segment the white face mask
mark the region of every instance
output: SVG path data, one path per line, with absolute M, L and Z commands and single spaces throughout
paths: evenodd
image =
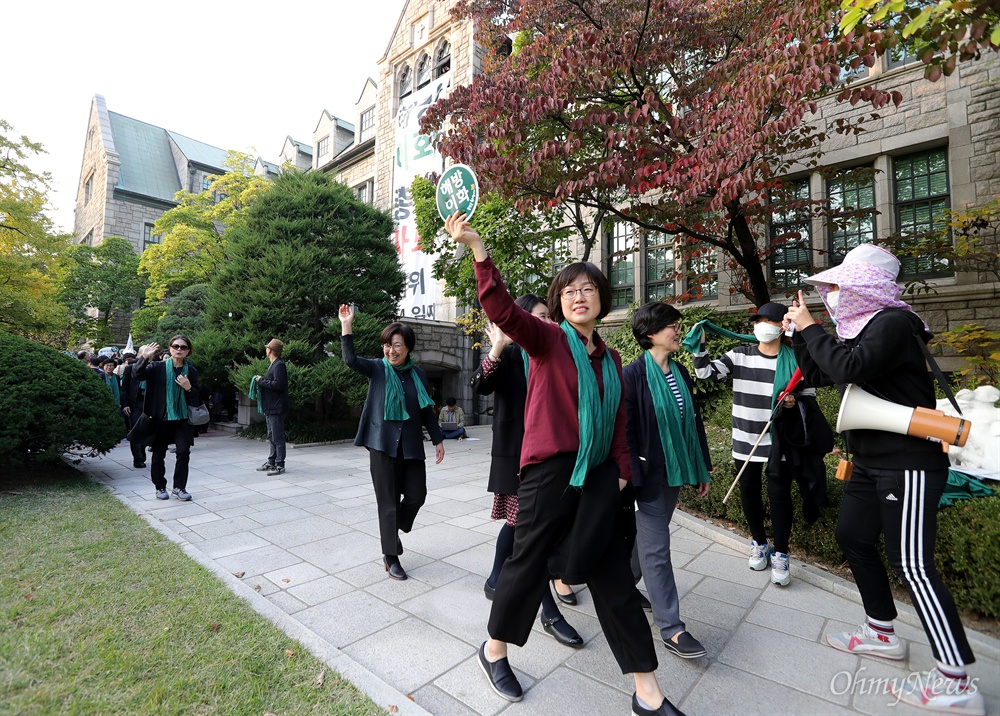
M 768 343 L 778 338 L 782 335 L 783 331 L 782 327 L 769 324 L 759 320 L 754 326 L 753 332 L 758 341 L 762 343 Z
M 831 316 L 834 316 L 839 303 L 840 291 L 839 289 L 834 291 L 830 291 L 826 296 L 824 300 Z

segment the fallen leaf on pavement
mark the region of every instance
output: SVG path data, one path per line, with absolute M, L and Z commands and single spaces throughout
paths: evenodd
M 325 669 L 323 669 L 318 676 L 315 683 L 315 687 L 320 687 L 324 685 L 325 679 Z
M 289 578 L 283 578 L 281 582 L 288 583 L 292 580 Z
M 245 571 L 237 571 L 239 572 L 234 572 L 233 575 L 238 578 L 242 578 L 245 574 Z
M 255 592 L 260 592 L 261 590 L 261 585 L 254 585 L 253 589 L 254 589 Z

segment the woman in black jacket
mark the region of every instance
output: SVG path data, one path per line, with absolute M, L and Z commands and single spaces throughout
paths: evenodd
M 198 373 L 189 359 L 193 349 L 191 342 L 187 336 L 179 334 L 169 340 L 170 357 L 162 361 L 152 360 L 160 347 L 155 342 L 141 347 L 138 359 L 132 368 L 134 380 L 145 381 L 145 394 L 142 413 L 152 422 L 152 436 L 151 479 L 155 487 L 157 499 L 168 500 L 165 473 L 165 455 L 170 444 L 176 445 L 176 460 L 173 476 L 173 495 L 184 502 L 193 498 L 186 490 L 191 446 L 195 431 L 188 421 L 188 405 L 201 406 L 202 400 L 198 387 Z
M 939 444 L 921 438 L 878 429 L 858 429 L 845 432 L 848 451 L 853 457 L 853 472 L 845 486 L 836 536 L 853 572 L 867 618 L 855 632 L 830 633 L 825 640 L 839 651 L 901 661 L 907 652 L 894 633 L 895 605 L 878 545 L 882 536 L 888 563 L 908 590 L 938 664 L 922 679 L 907 679 L 893 686 L 894 694 L 904 702 L 927 710 L 969 714 L 986 714 L 982 695 L 970 686 L 966 666 L 975 660 L 952 597 L 935 567 L 935 548 L 938 502 L 947 483 L 949 460 Z M 935 392 L 921 345 L 932 337 L 926 325 L 900 297 L 903 289 L 896 283 L 900 263 L 890 252 L 865 243 L 849 251 L 841 264 L 805 280 L 816 286 L 836 326 L 836 338 L 817 325 L 805 305 L 802 291 L 786 317 L 786 324 L 795 323 L 794 349 L 805 379 L 811 384 L 855 384 L 876 397 L 901 406 L 935 408 Z
M 517 520 L 520 455 L 524 432 L 524 415 L 529 367 L 527 354 L 495 325 L 491 323 L 488 330 L 492 348 L 473 376 L 472 388 L 481 395 L 494 395 L 492 460 L 487 490 L 495 495 L 491 518 L 506 520 L 497 538 L 493 569 L 484 586 L 485 595 L 491 602 L 504 561 L 513 553 L 514 531 Z M 583 639 L 562 615 L 547 588 L 541 602 L 541 622 L 544 630 L 561 643 L 576 648 L 583 647 Z M 516 300 L 517 305 L 542 320 L 549 321 L 548 309 L 544 300 L 533 294 L 525 294 Z M 553 580 L 553 586 L 561 602 L 576 605 L 576 594 L 559 580 Z M 558 591 L 561 585 L 565 592 Z
M 409 532 L 426 497 L 426 467 L 421 425 L 426 428 L 435 446 L 436 463 L 441 463 L 444 457 L 443 437 L 427 389 L 429 384 L 423 371 L 412 363 L 410 354 L 415 344 L 415 335 L 409 326 L 396 322 L 386 327 L 381 334 L 384 355 L 381 360 L 360 358 L 355 352 L 352 330 L 354 308 L 342 304 L 338 312 L 342 327 L 342 358 L 346 365 L 369 379 L 369 387 L 354 444 L 369 450 L 371 475 L 376 496 L 384 568 L 391 579 L 405 580 L 407 576 L 399 561 L 402 548 L 397 531 Z
M 681 486 L 691 484 L 702 498 L 709 492 L 711 462 L 702 418 L 693 397 L 692 381 L 687 371 L 669 357 L 680 348 L 679 310 L 663 302 L 650 302 L 639 308 L 633 316 L 632 330 L 643 351 L 641 356 L 622 370 L 627 418 L 626 436 L 628 440 L 636 498 L 637 550 L 656 625 L 668 650 L 682 658 L 690 659 L 705 656 L 705 647 L 688 632 L 679 612 L 679 598 L 673 573 L 670 551 L 670 524 Z

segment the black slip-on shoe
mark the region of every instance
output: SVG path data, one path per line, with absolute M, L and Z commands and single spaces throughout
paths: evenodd
M 634 692 L 632 702 L 632 712 L 633 716 L 684 716 L 684 714 L 665 697 L 662 703 L 657 709 L 653 710 L 645 708 L 638 703 L 637 695 Z
M 689 633 L 685 631 L 678 634 L 676 643 L 671 639 L 664 639 L 663 642 L 668 650 L 681 658 L 690 659 L 702 657 L 707 654 L 705 647 L 695 638 Z
M 494 600 L 495 592 L 495 587 L 491 587 L 487 581 L 484 585 L 484 593 L 487 600 L 492 602 Z
M 507 657 L 503 657 L 495 662 L 489 662 L 486 656 L 486 642 L 484 641 L 479 651 L 479 663 L 491 686 L 495 693 L 502 698 L 512 702 L 520 701 L 523 697 L 523 691 L 509 664 Z
M 556 588 L 553 580 L 551 585 L 556 597 L 561 603 L 573 606 L 577 605 L 578 601 L 575 592 L 570 591 L 570 594 L 561 594 Z
M 540 620 L 544 631 L 552 636 L 561 644 L 575 648 L 582 648 L 584 645 L 584 641 L 577 631 L 568 623 L 562 615 L 553 620 L 548 620 L 543 613 Z

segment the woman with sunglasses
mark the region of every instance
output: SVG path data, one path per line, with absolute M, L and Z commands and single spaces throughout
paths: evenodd
M 472 251 L 480 301 L 487 316 L 531 358 L 525 410 L 517 520 L 512 557 L 506 560 L 497 582 L 488 627 L 489 639 L 479 648 L 478 661 L 495 693 L 509 701 L 521 701 L 524 692 L 507 659 L 507 643 L 525 645 L 545 591 L 552 557 L 565 557 L 560 565 L 564 582 L 588 584 L 601 626 L 623 674 L 633 674 L 636 691 L 631 702 L 634 716 L 666 716 L 679 713 L 660 690 L 655 674 L 658 659 L 629 563 L 628 528 L 620 494 L 631 478 L 619 355 L 602 341 L 595 324 L 610 311 L 610 283 L 593 263 L 576 262 L 561 270 L 549 287 L 548 304 L 553 322 L 543 321 L 517 305 L 505 287 L 478 234 L 459 212 L 446 219 L 446 231 Z
M 202 398 L 198 389 L 198 372 L 189 359 L 193 347 L 187 336 L 178 333 L 169 340 L 169 356 L 161 360 L 153 360 L 159 349 L 157 342 L 140 347 L 137 362 L 132 366 L 134 380 L 145 381 L 145 394 L 142 411 L 152 422 L 151 451 L 151 479 L 156 490 L 156 499 L 167 500 L 165 457 L 169 445 L 174 443 L 176 451 L 172 495 L 183 501 L 190 501 L 193 496 L 186 490 L 191 445 L 194 437 L 194 428 L 188 421 L 188 405 L 197 406 L 202 404 Z
M 415 344 L 415 334 L 410 326 L 397 322 L 388 325 L 381 333 L 383 359 L 367 359 L 356 356 L 353 334 L 354 307 L 344 304 L 339 309 L 342 332 L 342 358 L 345 364 L 368 379 L 369 386 L 354 444 L 369 450 L 370 470 L 376 498 L 384 570 L 392 580 L 407 580 L 407 575 L 398 558 L 403 551 L 398 532 L 409 533 L 427 494 L 425 456 L 421 426 L 426 429 L 435 447 L 436 463 L 440 464 L 444 458 L 443 435 L 433 409 L 434 403 L 428 393 L 429 383 L 424 372 L 413 364 L 411 354 Z

